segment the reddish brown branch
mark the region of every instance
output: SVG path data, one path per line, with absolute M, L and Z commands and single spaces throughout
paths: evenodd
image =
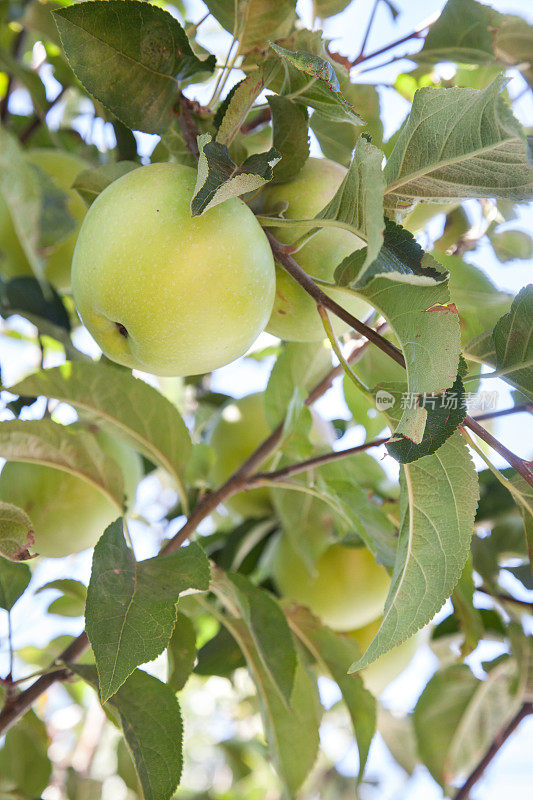
M 241 133 L 245 135 L 249 133 L 264 124 L 270 121 L 271 117 L 271 111 L 270 107 L 265 107 L 267 108 L 262 109 L 251 119 L 243 124 L 240 129 Z
M 329 310 L 378 347 L 400 365 L 405 368 L 405 360 L 400 350 L 377 332 L 359 320 L 330 298 L 298 264 L 288 251 L 287 247 L 280 243 L 267 229 L 265 233 L 270 243 L 275 259 L 302 287 L 315 301 L 318 306 L 323 306 Z M 507 461 L 526 480 L 529 485 L 533 486 L 533 474 L 527 463 L 507 448 L 486 430 L 474 419 L 467 415 L 462 426 L 468 428 L 487 443 Z
M 25 143 L 43 122 L 49 112 L 63 96 L 67 87 L 63 86 L 62 87 L 54 99 L 49 101 L 42 115 L 35 114 L 34 116 L 26 128 L 21 131 L 18 138 L 21 143 Z
M 220 487 L 216 491 L 206 495 L 194 510 L 179 532 L 162 549 L 163 554 L 174 552 L 190 537 L 200 523 L 214 511 L 218 505 L 247 486 L 249 477 L 278 445 L 281 439 L 283 426 L 279 425 L 264 441 L 241 467 Z M 0 734 L 6 732 L 31 706 L 39 696 L 55 683 L 66 679 L 71 675 L 68 669 L 57 669 L 39 678 L 27 689 L 17 695 L 11 703 L 0 711 Z M 88 648 L 89 643 L 85 631 L 73 641 L 60 655 L 51 666 L 52 670 L 60 663 L 72 663 Z M 310 392 L 305 402 L 309 407 L 329 389 L 333 381 L 340 373 L 339 368 L 334 366 L 328 373 Z M 358 343 L 347 358 L 352 363 L 360 358 L 368 345 L 367 341 Z
M 274 471 L 261 473 L 255 473 L 247 482 L 247 488 L 266 480 L 271 481 L 281 480 L 319 466 L 346 458 L 365 451 L 373 447 L 377 447 L 386 444 L 390 438 L 389 436 L 369 441 L 357 446 L 338 451 L 333 451 L 323 454 L 317 456 L 304 461 L 293 463 Z
M 360 53 L 352 63 L 352 67 L 361 63 L 372 59 L 375 57 L 387 52 L 404 43 L 411 40 L 424 38 L 422 33 L 432 25 L 434 21 L 439 17 L 438 13 L 420 23 L 413 31 L 390 43 L 368 54 L 364 54 L 364 44 Z M 408 53 L 406 57 L 410 57 Z
M 496 737 L 477 767 L 473 771 L 464 784 L 455 795 L 454 800 L 468 800 L 469 795 L 471 790 L 481 777 L 492 760 L 502 746 L 509 737 L 517 728 L 524 718 L 533 713 L 533 703 L 529 702 L 523 704 L 519 711 L 509 723 Z

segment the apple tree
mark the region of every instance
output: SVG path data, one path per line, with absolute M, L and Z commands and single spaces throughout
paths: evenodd
M 533 241 L 523 227 L 533 190 L 532 147 L 519 121 L 533 88 L 533 28 L 526 20 L 473 0 L 434 3 L 440 13 L 394 35 L 408 4 L 341 0 L 216 0 L 150 3 L 133 0 L 0 0 L 0 349 L 3 397 L 0 442 L 0 606 L 1 628 L 0 797 L 12 800 L 140 799 L 367 798 L 384 777 L 372 755 L 378 734 L 408 777 L 419 764 L 445 797 L 466 800 L 499 749 L 533 710 L 531 622 L 533 521 L 532 431 L 533 389 L 533 285 L 508 293 L 499 265 L 533 257 Z M 415 702 L 398 717 L 381 694 L 415 657 L 432 666 Z M 347 777 L 330 743 L 331 730 L 358 753 L 357 773 Z M 334 41 L 335 20 L 344 20 L 349 52 Z M 379 20 L 392 32 L 388 43 L 372 45 Z

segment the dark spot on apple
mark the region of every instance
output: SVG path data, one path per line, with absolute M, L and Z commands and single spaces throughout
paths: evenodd
M 116 322 L 115 324 L 120 334 L 126 338 L 128 337 L 128 332 L 126 327 L 121 323 Z

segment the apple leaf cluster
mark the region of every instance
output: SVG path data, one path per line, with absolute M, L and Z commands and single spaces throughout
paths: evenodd
M 3 401 L 0 429 L 0 610 L 0 742 L 0 797 L 97 800 L 117 792 L 126 800 L 236 800 L 363 796 L 376 733 L 406 774 L 422 765 L 447 796 L 464 800 L 506 738 L 533 709 L 532 644 L 533 475 L 526 431 L 533 408 L 533 286 L 502 292 L 481 266 L 488 251 L 502 270 L 533 256 L 533 237 L 520 228 L 524 204 L 533 198 L 533 167 L 519 100 L 533 88 L 533 26 L 474 0 L 447 0 L 438 19 L 372 52 L 373 8 L 367 30 L 352 31 L 361 52 L 337 53 L 329 29 L 336 14 L 352 25 L 354 1 L 315 0 L 310 30 L 295 0 L 205 0 L 206 15 L 195 21 L 190 2 L 6 0 L 0 4 L 0 353 Z M 398 676 L 430 647 L 438 664 L 412 708 L 398 717 L 388 705 Z M 492 378 L 501 378 L 512 398 L 474 419 L 467 398 L 488 395 Z M 404 121 L 385 139 L 383 120 L 388 91 L 410 104 Z M 358 752 L 358 769 L 349 777 L 327 740 L 331 729 Z M 504 439 L 497 417 L 516 414 L 524 426 L 523 446 Z M 367 77 L 392 53 L 396 72 L 387 90 Z M 388 0 L 383 10 L 393 29 L 400 12 Z M 333 682 L 339 701 L 331 708 L 323 690 Z M 488 641 L 498 644 L 497 656 L 482 662 Z M 345 400 L 344 419 L 331 411 Z M 499 469 L 493 451 L 510 466 Z

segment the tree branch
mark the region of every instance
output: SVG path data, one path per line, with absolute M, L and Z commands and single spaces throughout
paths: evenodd
M 194 101 L 189 100 L 185 95 L 181 94 L 179 102 L 177 105 L 178 119 L 187 148 L 198 161 L 199 153 L 197 139 L 199 132 L 198 128 L 192 116 L 192 110 L 194 106 Z
M 21 143 L 25 143 L 33 134 L 36 130 L 44 121 L 48 113 L 64 95 L 67 87 L 63 86 L 53 100 L 49 101 L 42 115 L 40 116 L 35 114 L 26 128 L 22 130 L 18 137 Z
M 497 735 L 495 739 L 478 765 L 473 771 L 464 784 L 455 795 L 454 800 L 468 800 L 469 795 L 472 788 L 482 776 L 485 770 L 501 747 L 518 726 L 523 719 L 533 713 L 533 703 L 529 702 L 523 704 L 518 712 L 505 728 Z
M 533 403 L 525 403 L 510 408 L 487 412 L 474 416 L 473 419 L 479 421 L 521 413 L 533 413 Z
M 265 107 L 267 108 L 262 109 L 250 120 L 241 125 L 240 132 L 244 135 L 249 133 L 258 127 L 270 121 L 271 117 L 271 111 L 270 107 Z
M 357 446 L 338 451 L 333 451 L 323 454 L 317 456 L 304 461 L 293 463 L 274 471 L 260 473 L 256 473 L 247 480 L 246 484 L 247 488 L 251 487 L 265 480 L 271 481 L 280 480 L 308 470 L 312 468 L 336 461 L 365 451 L 373 447 L 377 447 L 386 444 L 391 437 L 387 436 L 382 438 L 369 441 Z
M 363 52 L 364 48 L 352 63 L 352 67 L 357 65 L 360 63 L 370 60 L 377 56 L 387 52 L 393 49 L 397 46 L 411 40 L 423 38 L 423 32 L 433 24 L 440 15 L 440 12 L 436 12 L 422 22 L 411 32 L 385 46 L 365 55 Z
M 331 311 L 388 355 L 397 363 L 405 368 L 405 360 L 400 350 L 377 332 L 359 320 L 330 298 L 298 264 L 288 251 L 287 247 L 281 244 L 269 231 L 264 231 L 270 243 L 275 259 L 304 289 L 315 301 L 318 306 L 323 306 Z M 526 481 L 529 485 L 533 486 L 533 475 L 527 463 L 507 448 L 488 432 L 474 419 L 467 414 L 461 427 L 467 427 L 488 444 L 506 460 Z
M 218 505 L 246 487 L 250 476 L 277 446 L 281 439 L 284 425 L 280 424 L 228 480 L 215 491 L 205 496 L 196 507 L 180 530 L 162 549 L 161 554 L 168 554 L 177 550 L 194 532 L 199 524 L 215 510 Z M 45 674 L 24 691 L 17 695 L 9 705 L 5 705 L 0 712 L 0 734 L 4 733 L 27 711 L 40 695 L 56 682 L 64 681 L 70 677 L 70 671 L 65 668 Z M 59 655 L 49 669 L 54 669 L 58 664 L 74 662 L 90 646 L 87 636 L 84 631 Z M 311 390 L 305 402 L 307 406 L 311 405 L 330 388 L 334 379 L 343 372 L 337 365 Z M 368 345 L 368 340 L 357 344 L 346 359 L 352 363 L 361 357 Z

